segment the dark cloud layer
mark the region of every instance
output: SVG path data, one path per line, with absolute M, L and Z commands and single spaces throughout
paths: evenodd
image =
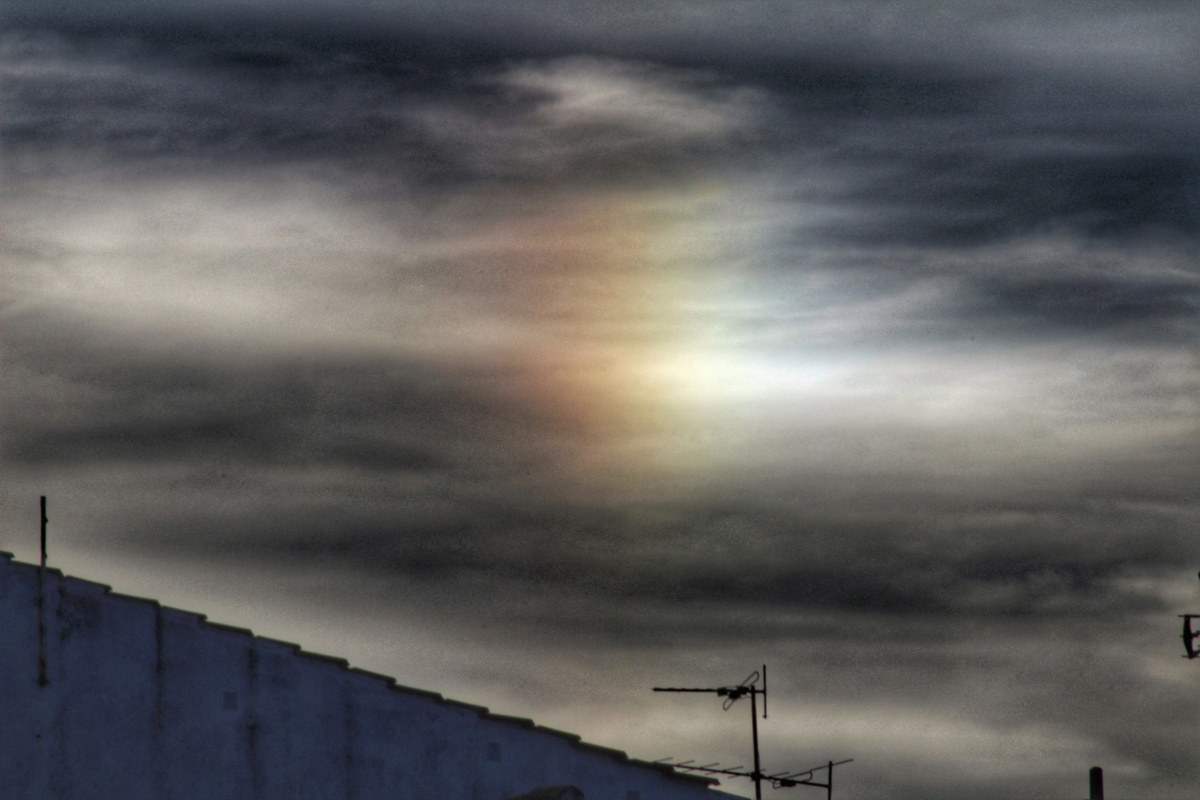
M 28 393 L 9 392 L 4 456 L 12 468 L 81 470 L 174 464 L 193 472 L 187 483 L 211 496 L 188 522 L 114 520 L 112 534 L 141 546 L 235 559 L 332 561 L 394 578 L 446 582 L 483 577 L 503 596 L 541 584 L 604 601 L 757 605 L 767 608 L 896 614 L 1091 616 L 1167 611 L 1153 593 L 1113 586 L 1118 578 L 1166 573 L 1181 561 L 1197 557 L 1184 514 L 1139 510 L 1112 491 L 1067 501 L 1062 495 L 986 510 L 977 498 L 927 491 L 918 499 L 921 515 L 883 503 L 856 518 L 805 507 L 803 488 L 783 502 L 756 486 L 715 505 L 699 498 L 662 505 L 652 526 L 624 510 L 543 494 L 552 441 L 569 434 L 558 421 L 532 413 L 525 398 L 495 386 L 496 375 L 437 365 L 380 361 L 352 363 L 311 358 L 229 364 L 175 355 L 168 359 L 149 357 L 130 342 L 97 343 L 43 329 L 31 336 L 16 328 L 7 339 L 11 374 L 27 377 Z M 293 495 L 301 473 L 322 470 L 332 492 L 298 501 Z M 221 491 L 250 484 L 259 509 L 221 510 Z M 346 514 L 344 491 L 371 491 Z M 67 420 L 57 404 L 74 401 Z M 425 480 L 417 488 L 395 479 Z M 1145 480 L 1148 489 L 1165 476 Z
M 659 681 L 733 681 L 766 658 L 793 727 L 771 730 L 769 758 L 799 765 L 854 755 L 840 792 L 849 799 L 1070 796 L 1092 762 L 1106 765 L 1112 794 L 1181 800 L 1196 794 L 1194 670 L 1180 658 L 1175 614 L 1191 610 L 1198 553 L 1200 413 L 1200 132 L 1193 46 L 1200 19 L 1189 4 L 898 3 L 384 4 L 205 4 L 166 12 L 149 4 L 12 4 L 4 37 L 5 298 L 1 301 L 5 547 L 33 559 L 22 535 L 31 497 L 51 493 L 60 564 L 174 602 L 232 609 L 269 636 L 277 624 L 373 667 L 657 758 L 667 727 L 690 756 L 739 759 L 722 717 L 648 702 L 638 693 Z
M 351 169 L 360 185 L 416 183 L 428 191 L 469 181 L 654 180 L 737 165 L 795 169 L 791 182 L 805 187 L 797 198 L 847 210 L 816 230 L 825 239 L 871 246 L 920 245 L 959 247 L 1044 234 L 1107 240 L 1194 239 L 1200 222 L 1200 163 L 1196 120 L 1186 112 L 1195 88 L 1105 82 L 1069 71 L 1003 70 L 1003 65 L 864 60 L 858 52 L 764 52 L 754 60 L 647 62 L 581 58 L 558 46 L 544 53 L 524 42 L 397 33 L 387 38 L 366 38 L 335 29 L 322 37 L 304 29 L 248 33 L 192 22 L 126 28 L 103 26 L 9 34 L 9 58 L 26 66 L 9 78 L 10 107 L 4 133 L 18 175 L 28 152 L 103 152 L 108 156 L 231 165 L 240 161 L 327 162 Z M 599 117 L 571 107 L 560 93 L 607 79 L 607 93 L 667 92 Z M 654 110 L 644 104 L 658 100 L 688 104 Z

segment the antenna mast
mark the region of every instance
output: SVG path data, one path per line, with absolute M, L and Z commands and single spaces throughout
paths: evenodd
M 39 640 L 38 673 L 37 682 L 39 686 L 46 686 L 48 682 L 46 644 L 45 576 L 47 561 L 47 498 L 43 494 L 40 498 L 40 565 L 38 571 L 38 628 Z
M 766 664 L 760 671 L 753 672 L 737 686 L 710 688 L 689 688 L 655 687 L 652 691 L 661 692 L 694 693 L 712 693 L 725 698 L 722 710 L 727 710 L 739 699 L 749 695 L 751 702 L 753 769 L 748 771 L 741 767 L 722 768 L 716 763 L 705 765 L 693 765 L 691 761 L 677 762 L 667 758 L 658 762 L 680 769 L 711 774 L 718 774 L 749 778 L 755 783 L 755 800 L 762 800 L 762 782 L 767 781 L 773 788 L 792 787 L 800 785 L 816 786 L 827 790 L 827 800 L 832 799 L 833 767 L 853 761 L 849 759 L 798 771 L 785 771 L 769 774 L 764 773 L 761 768 L 757 718 L 757 697 L 761 695 L 763 699 L 763 718 L 767 719 L 767 695 Z M 816 781 L 816 772 L 827 771 L 825 782 Z M 762 688 L 757 685 L 761 678 Z
M 47 497 L 43 495 L 40 499 L 40 567 L 45 568 L 47 564 L 47 525 L 48 521 L 47 514 Z

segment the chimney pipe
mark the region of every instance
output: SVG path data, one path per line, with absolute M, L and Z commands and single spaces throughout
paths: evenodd
M 1094 766 L 1089 770 L 1089 783 L 1090 787 L 1089 800 L 1104 800 L 1103 773 L 1102 767 Z

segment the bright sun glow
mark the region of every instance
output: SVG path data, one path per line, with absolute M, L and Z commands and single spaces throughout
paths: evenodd
M 773 399 L 783 399 L 827 386 L 838 377 L 839 370 L 828 364 L 772 357 L 744 350 L 683 349 L 675 352 L 649 355 L 641 371 L 647 383 L 657 386 L 666 401 L 686 406 L 716 407 L 728 403 Z

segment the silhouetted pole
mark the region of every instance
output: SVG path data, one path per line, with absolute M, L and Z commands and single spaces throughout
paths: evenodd
M 47 500 L 46 496 L 40 496 L 40 564 L 38 572 L 38 613 L 39 635 L 38 685 L 44 687 L 48 682 L 46 649 L 45 590 L 44 586 L 47 557 L 47 526 L 48 520 L 46 510 Z
M 47 563 L 47 525 L 48 521 L 47 514 L 47 500 L 46 496 L 40 496 L 40 521 L 41 525 L 40 534 L 40 565 L 44 569 Z
M 761 782 L 763 777 L 760 764 L 760 758 L 757 723 L 757 714 L 756 699 L 758 692 L 752 689 L 751 693 L 752 727 L 753 755 L 754 759 L 754 774 L 755 794 L 756 800 L 761 800 Z
M 1089 772 L 1089 800 L 1104 800 L 1103 771 L 1101 767 L 1097 766 L 1093 766 Z

